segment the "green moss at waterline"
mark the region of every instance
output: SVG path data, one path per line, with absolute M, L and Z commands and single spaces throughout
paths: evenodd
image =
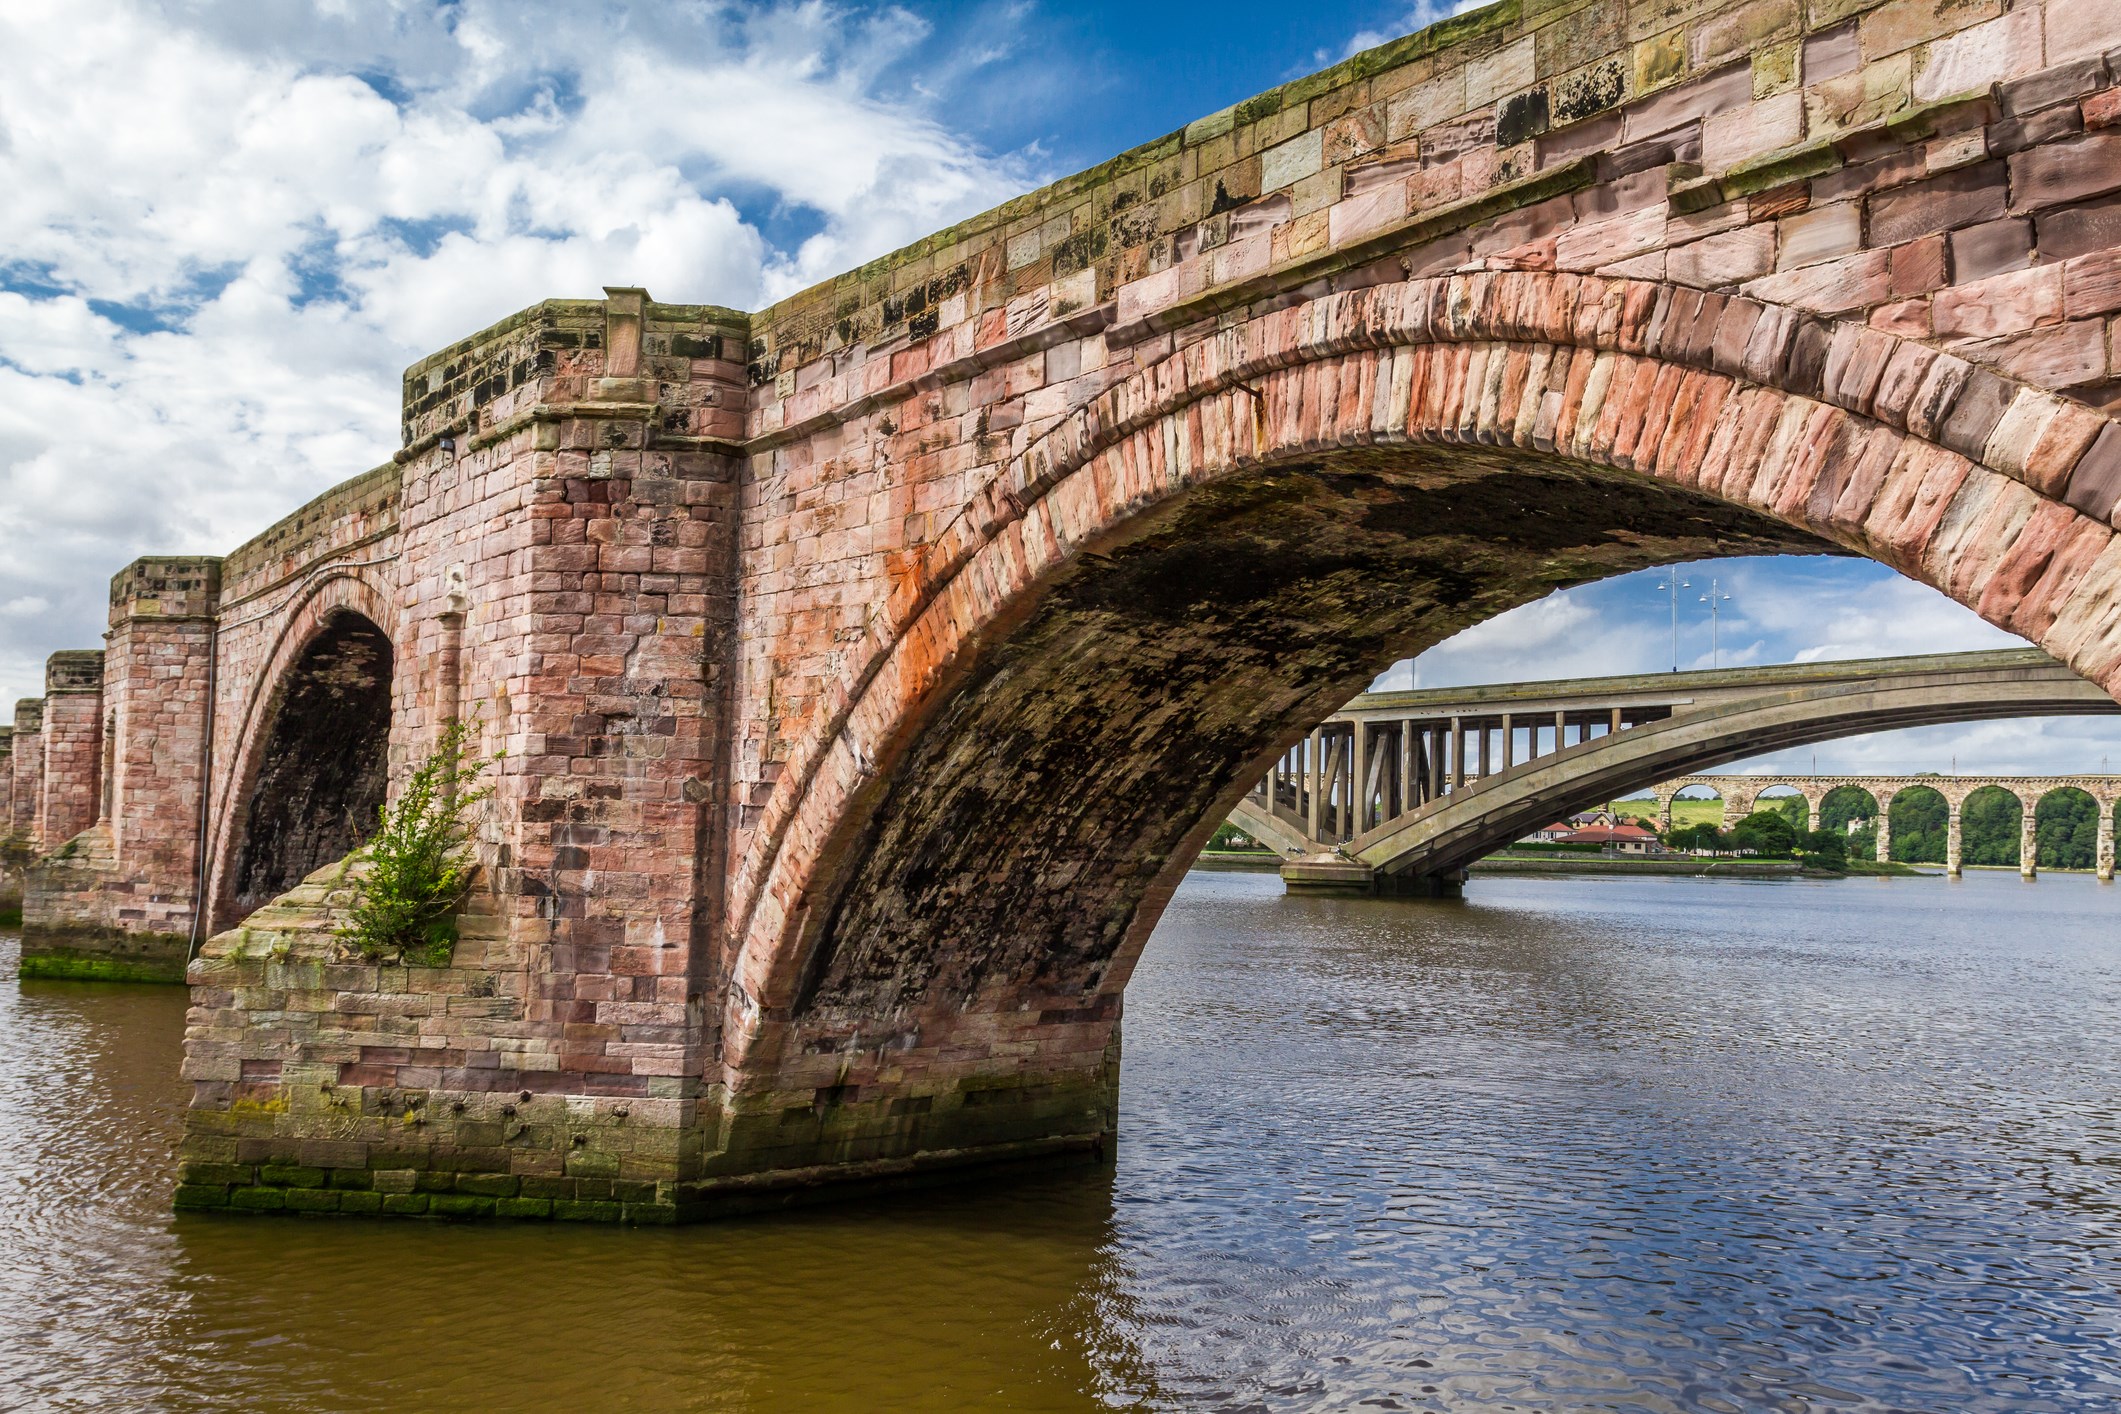
M 65 980 L 181 984 L 186 980 L 184 959 L 124 959 L 73 954 L 25 951 L 20 960 L 19 976 L 25 979 Z

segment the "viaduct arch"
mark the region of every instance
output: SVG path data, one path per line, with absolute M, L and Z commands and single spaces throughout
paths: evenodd
M 167 859 L 137 822 L 201 817 L 229 840 L 238 729 L 303 588 L 340 566 L 367 565 L 391 611 L 393 772 L 461 709 L 502 759 L 479 838 L 484 877 L 452 964 L 417 980 L 345 972 L 336 991 L 295 985 L 337 964 L 335 867 L 205 941 L 195 959 L 183 1204 L 675 1219 L 815 1184 L 1102 1145 L 1111 1129 L 1123 982 L 1186 857 L 1277 754 L 1393 658 L 1550 588 L 1676 558 L 1790 549 L 1868 554 L 1936 586 L 2113 693 L 2121 687 L 2121 448 L 2108 322 L 2121 308 L 2112 0 L 2021 0 L 1885 22 L 1867 1 L 1759 26 L 1740 4 L 1529 6 L 1506 0 L 1275 90 L 758 313 L 655 302 L 637 288 L 538 305 L 407 370 L 400 454 L 213 565 L 143 562 L 119 578 L 99 717 L 47 697 L 39 733 L 47 787 L 75 802 L 85 720 L 112 721 L 110 804 L 30 871 L 32 934 L 122 940 L 199 931 L 201 831 L 176 829 Z M 297 1197 L 283 1164 L 335 1175 Z

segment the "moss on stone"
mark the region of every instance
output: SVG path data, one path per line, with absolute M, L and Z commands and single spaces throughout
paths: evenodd
M 292 1212 L 333 1212 L 340 1211 L 344 1195 L 334 1190 L 318 1188 L 296 1188 L 285 1190 L 282 1196 L 285 1209 Z
M 173 1207 L 180 1211 L 220 1210 L 230 1206 L 230 1189 L 223 1185 L 204 1183 L 180 1183 L 176 1188 L 173 1199 Z
M 27 979 L 180 984 L 185 981 L 184 964 L 181 959 L 171 961 L 87 956 L 64 952 L 24 951 L 20 965 L 20 976 Z

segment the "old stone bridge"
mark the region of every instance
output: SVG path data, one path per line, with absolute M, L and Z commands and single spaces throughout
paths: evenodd
M 1361 695 L 1295 744 L 1233 809 L 1230 821 L 1287 857 L 1281 873 L 1292 889 L 1455 896 L 1469 864 L 1557 818 L 1658 785 L 1670 776 L 1766 752 L 1878 730 L 1984 719 L 2121 713 L 2114 698 L 2037 650 L 2006 650 Z M 1687 783 L 1722 781 L 1727 792 L 1749 777 L 1687 777 Z
M 651 302 L 639 289 L 537 305 L 408 371 L 401 452 L 221 559 L 143 560 L 117 577 L 99 685 L 55 668 L 39 726 L 30 953 L 180 957 L 194 937 L 185 1205 L 674 1219 L 855 1179 L 1100 1148 L 1112 1134 L 1123 990 L 1141 947 L 1197 845 L 1282 753 L 1392 660 L 1553 588 L 1660 562 L 1775 550 L 1875 556 L 2029 639 L 2108 693 L 2121 688 L 2121 443 L 2111 325 L 2121 306 L 2121 133 L 2112 0 L 1505 0 L 1274 90 L 757 313 Z M 483 882 L 450 967 L 374 967 L 343 957 L 331 930 L 345 896 L 332 871 L 379 795 L 460 711 L 502 759 L 480 831 Z

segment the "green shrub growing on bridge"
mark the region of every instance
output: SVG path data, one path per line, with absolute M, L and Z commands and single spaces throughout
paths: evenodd
M 382 806 L 378 831 L 365 848 L 368 870 L 355 881 L 356 899 L 341 935 L 367 958 L 432 966 L 447 965 L 456 940 L 455 912 L 469 889 L 475 864 L 467 849 L 471 837 L 470 811 L 491 794 L 490 788 L 473 788 L 491 761 L 467 759 L 468 724 L 457 720 L 446 727 L 432 752 L 414 772 L 396 801 Z

